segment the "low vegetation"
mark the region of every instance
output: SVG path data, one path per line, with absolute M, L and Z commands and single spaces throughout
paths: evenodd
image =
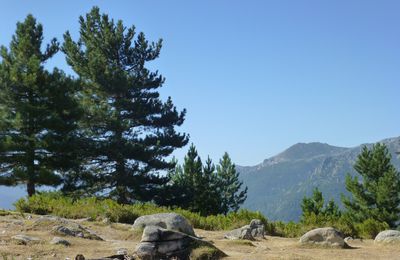
M 180 208 L 161 207 L 150 203 L 139 203 L 127 205 L 122 205 L 110 199 L 103 199 L 92 197 L 89 198 L 75 199 L 63 195 L 59 192 L 46 192 L 39 193 L 27 198 L 22 198 L 15 203 L 16 209 L 23 213 L 28 213 L 44 215 L 49 214 L 67 218 L 78 219 L 78 218 L 103 219 L 107 218 L 113 222 L 119 222 L 132 224 L 139 216 L 173 211 L 182 215 L 188 219 L 194 227 L 206 230 L 228 230 L 246 225 L 253 219 L 259 219 L 263 221 L 267 228 L 268 232 L 273 233 L 273 226 L 261 213 L 244 210 L 240 210 L 237 212 L 231 212 L 226 215 L 221 214 L 217 215 L 202 216 L 198 213 L 191 212 Z

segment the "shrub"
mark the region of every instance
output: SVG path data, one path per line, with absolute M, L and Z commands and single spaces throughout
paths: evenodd
M 231 212 L 226 215 L 219 215 L 201 216 L 200 214 L 177 208 L 161 207 L 151 203 L 138 203 L 130 205 L 122 205 L 110 199 L 88 198 L 75 199 L 64 196 L 59 192 L 42 192 L 34 195 L 28 198 L 22 198 L 14 204 L 17 210 L 24 213 L 42 214 L 50 214 L 68 218 L 89 218 L 93 219 L 102 218 L 108 218 L 113 222 L 118 222 L 131 224 L 140 216 L 144 215 L 168 212 L 174 212 L 180 214 L 189 220 L 194 227 L 209 230 L 228 230 L 240 227 L 249 224 L 252 219 L 259 219 L 265 224 L 268 234 L 273 234 L 275 227 L 260 213 L 242 209 L 237 212 Z
M 360 237 L 365 238 L 369 238 L 374 239 L 378 233 L 389 228 L 389 225 L 385 222 L 380 222 L 376 220 L 370 218 L 360 223 L 355 225 L 356 230 Z

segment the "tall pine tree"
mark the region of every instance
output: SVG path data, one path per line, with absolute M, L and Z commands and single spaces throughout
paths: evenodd
M 215 166 L 209 157 L 206 161 L 204 166 L 201 160 L 194 145 L 192 144 L 189 149 L 187 155 L 185 156 L 183 165 L 177 165 L 174 172 L 172 172 L 170 176 L 172 185 L 171 186 L 172 190 L 174 190 L 174 200 L 170 200 L 169 206 L 174 205 L 199 213 L 204 216 L 211 215 L 215 215 L 221 213 L 220 206 L 222 200 L 221 195 L 219 192 L 219 186 L 220 182 L 217 175 L 216 176 Z
M 17 24 L 16 32 L 12 39 L 9 49 L 1 46 L 0 84 L 0 184 L 7 185 L 15 185 L 26 183 L 29 197 L 34 194 L 37 185 L 57 185 L 61 183 L 62 178 L 61 174 L 68 171 L 77 161 L 75 150 L 77 142 L 77 121 L 81 115 L 81 111 L 74 96 L 79 87 L 79 83 L 68 77 L 61 71 L 56 69 L 51 73 L 45 70 L 43 66 L 59 49 L 57 41 L 53 39 L 42 52 L 43 32 L 42 25 L 37 23 L 33 15 L 28 15 L 24 22 Z
M 156 171 L 174 168 L 174 163 L 165 160 L 174 150 L 187 144 L 188 139 L 187 135 L 176 132 L 175 127 L 180 125 L 184 122 L 185 110 L 179 113 L 169 97 L 166 102 L 161 101 L 157 89 L 163 85 L 165 79 L 156 72 L 152 72 L 146 68 L 147 63 L 154 60 L 159 56 L 161 47 L 161 40 L 156 43 L 149 43 L 142 32 L 136 36 L 135 27 L 126 28 L 120 20 L 116 22 L 105 14 L 100 14 L 99 8 L 95 7 L 84 17 L 80 16 L 80 37 L 75 43 L 68 31 L 64 36 L 65 41 L 63 47 L 68 63 L 85 83 L 82 101 L 87 113 L 84 122 L 84 135 L 90 142 L 87 147 L 88 155 L 87 161 L 81 176 L 75 176 L 73 182 L 80 183 L 66 188 L 73 189 L 96 187 L 96 191 L 103 194 L 106 192 L 120 203 L 129 203 L 136 200 L 145 201 L 153 199 L 155 190 L 168 180 L 159 176 Z
M 361 181 L 358 176 L 352 177 L 347 174 L 346 181 L 346 188 L 352 194 L 352 198 L 344 197 L 342 198 L 344 205 L 348 211 L 347 214 L 355 223 L 360 223 L 368 219 L 373 219 L 380 222 L 386 222 L 390 227 L 394 228 L 400 219 L 400 176 L 391 162 L 391 156 L 386 146 L 383 144 L 377 143 L 370 149 L 364 146 L 354 165 L 355 170 L 359 173 L 362 178 Z
M 222 201 L 220 207 L 222 213 L 226 214 L 230 211 L 237 211 L 246 199 L 247 197 L 247 186 L 243 189 L 241 188 L 243 184 L 239 179 L 239 174 L 236 170 L 235 164 L 231 160 L 228 153 L 224 153 L 224 154 L 217 168 L 217 174 L 219 181 L 220 193 L 222 197 Z

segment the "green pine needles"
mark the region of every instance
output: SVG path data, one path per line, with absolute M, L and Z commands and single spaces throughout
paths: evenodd
M 247 197 L 247 187 L 242 189 L 243 184 L 239 179 L 239 174 L 227 153 L 225 153 L 217 166 L 215 166 L 210 158 L 207 159 L 204 165 L 201 160 L 194 145 L 192 143 L 184 160 L 183 165 L 177 165 L 174 171 L 170 173 L 171 180 L 170 185 L 170 190 L 175 190 L 174 197 L 167 202 L 164 200 L 159 204 L 173 205 L 177 205 L 181 207 L 195 212 L 199 212 L 203 216 L 219 214 L 226 214 L 231 211 L 236 212 Z
M 346 179 L 346 188 L 352 193 L 352 198 L 343 197 L 343 202 L 348 212 L 348 216 L 354 221 L 359 223 L 371 219 L 381 222 L 386 222 L 390 227 L 394 228 L 400 219 L 400 176 L 391 162 L 391 156 L 386 146 L 383 144 L 378 143 L 370 149 L 364 146 L 355 163 L 354 167 L 360 176 L 351 177 L 349 174 Z
M 2 45 L 0 54 L 2 59 L 0 66 L 0 184 L 7 185 L 15 185 L 25 183 L 27 187 L 27 191 L 30 196 L 35 193 L 36 185 L 48 185 L 55 186 L 62 182 L 61 176 L 58 172 L 68 171 L 76 161 L 76 156 L 73 152 L 76 144 L 77 122 L 81 118 L 82 111 L 74 95 L 80 86 L 75 81 L 56 68 L 52 73 L 44 69 L 44 63 L 52 57 L 59 49 L 58 43 L 54 38 L 42 52 L 43 31 L 42 26 L 38 24 L 33 16 L 28 15 L 24 22 L 18 23 L 16 32 L 12 39 L 9 49 Z
M 188 141 L 188 135 L 177 132 L 176 128 L 183 124 L 186 110 L 178 111 L 169 97 L 162 102 L 158 90 L 165 81 L 164 77 L 147 69 L 147 63 L 158 58 L 161 48 L 161 40 L 155 43 L 148 42 L 143 33 L 136 33 L 134 27 L 125 27 L 121 21 L 115 21 L 95 7 L 84 17 L 80 17 L 80 36 L 75 42 L 67 31 L 61 49 L 66 56 L 67 62 L 79 77 L 73 79 L 58 69 L 48 72 L 43 65 L 59 51 L 59 44 L 55 38 L 44 49 L 42 45 L 43 37 L 43 28 L 32 15 L 28 15 L 24 22 L 17 24 L 17 29 L 9 47 L 1 47 L 0 76 L 0 185 L 15 185 L 26 184 L 29 197 L 35 194 L 36 186 L 45 185 L 57 186 L 61 184 L 64 192 L 75 196 L 94 195 L 112 198 L 121 203 L 131 203 L 137 201 L 150 201 L 156 196 L 168 179 L 159 175 L 159 171 L 165 171 L 174 168 L 175 164 L 165 159 L 176 149 L 185 146 Z

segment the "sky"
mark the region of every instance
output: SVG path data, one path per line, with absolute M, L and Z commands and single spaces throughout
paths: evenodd
M 186 120 L 179 130 L 190 134 L 190 141 L 195 144 L 203 160 L 209 155 L 216 163 L 226 150 L 237 165 L 255 165 L 296 143 L 316 141 L 338 146 L 350 147 L 400 135 L 400 122 L 398 115 L 400 103 L 400 1 L 338 0 L 334 1 L 306 0 L 291 1 L 287 0 L 248 0 L 244 1 L 226 0 L 189 1 L 185 0 L 131 1 L 38 1 L 6 0 L 1 4 L 0 27 L 0 45 L 8 46 L 17 23 L 31 13 L 43 24 L 46 44 L 54 36 L 62 43 L 64 31 L 69 30 L 75 40 L 79 34 L 78 16 L 88 13 L 93 5 L 116 20 L 121 19 L 125 26 L 135 25 L 138 32 L 142 30 L 151 42 L 163 38 L 163 47 L 159 59 L 148 65 L 151 69 L 158 70 L 167 79 L 160 92 L 164 98 L 171 96 L 178 109 L 187 108 Z M 47 64 L 48 69 L 56 66 L 73 75 L 61 52 Z M 181 163 L 188 146 L 173 153 Z

